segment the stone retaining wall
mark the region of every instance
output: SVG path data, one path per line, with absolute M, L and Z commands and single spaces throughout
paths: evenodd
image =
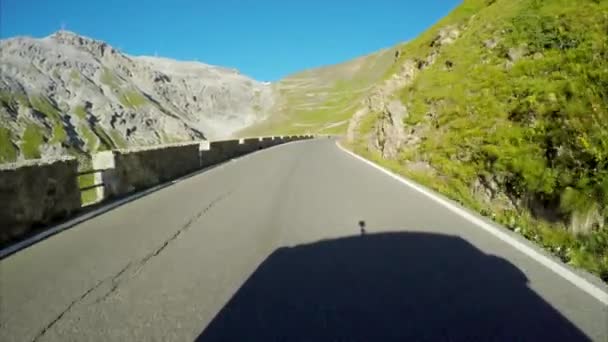
M 55 220 L 59 220 L 70 216 L 81 207 L 81 196 L 77 179 L 78 173 L 78 164 L 76 160 L 71 158 L 65 158 L 54 160 L 36 160 L 10 164 L 0 165 L 0 243 L 5 243 L 11 240 L 28 234 L 33 226 L 49 224 Z
M 190 143 L 192 144 L 172 145 L 146 149 L 130 150 L 112 150 L 114 167 L 103 171 L 104 197 L 119 196 L 139 190 L 145 189 L 188 174 L 200 168 L 199 155 L 199 143 Z
M 97 201 L 112 197 L 117 197 L 155 186 L 191 173 L 197 170 L 229 160 L 255 151 L 295 140 L 309 139 L 313 136 L 292 136 L 290 137 L 268 137 L 165 145 L 146 148 L 126 149 L 100 152 L 92 156 L 92 165 L 95 177 L 95 185 L 103 184 L 97 188 Z M 75 159 L 65 158 L 51 161 L 34 160 L 15 164 L 0 165 L 0 244 L 26 236 L 33 227 L 47 225 L 54 221 L 69 217 L 81 208 L 81 194 L 78 182 L 78 164 Z

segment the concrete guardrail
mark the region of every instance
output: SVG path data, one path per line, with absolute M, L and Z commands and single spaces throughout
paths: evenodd
M 63 158 L 52 160 L 33 160 L 11 164 L 0 165 L 0 243 L 12 240 L 28 234 L 34 226 L 44 225 L 60 219 L 65 219 L 80 209 L 81 205 L 81 197 L 77 180 L 78 174 L 78 164 L 75 158 Z
M 84 173 L 94 173 L 94 185 L 87 187 L 96 191 L 97 202 L 114 197 L 119 197 L 175 179 L 201 169 L 262 149 L 297 140 L 311 139 L 315 136 L 303 136 L 246 138 L 232 140 L 192 142 L 131 149 L 121 149 L 96 153 L 92 157 L 92 170 Z M 77 212 L 82 207 L 81 198 L 81 190 L 78 183 L 78 162 L 72 158 L 63 158 L 55 160 L 36 160 L 10 164 L 0 165 L 0 244 L 19 239 L 31 232 L 33 227 L 47 225 L 57 220 L 65 219 Z

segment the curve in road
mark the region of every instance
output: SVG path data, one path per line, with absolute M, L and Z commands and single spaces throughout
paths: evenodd
M 79 224 L 0 261 L 0 341 L 135 340 L 231 341 L 236 340 L 383 340 L 404 339 L 465 341 L 476 340 L 504 340 L 607 341 L 608 335 L 606 306 L 545 266 L 420 193 L 403 186 L 338 149 L 333 140 L 325 139 L 286 144 L 247 156 L 186 179 Z

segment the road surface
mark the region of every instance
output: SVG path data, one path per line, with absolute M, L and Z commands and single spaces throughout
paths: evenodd
M 453 341 L 574 341 L 583 340 L 608 341 L 608 316 L 605 305 L 533 259 L 442 206 L 340 150 L 332 140 L 326 139 L 287 144 L 246 156 L 201 173 L 123 205 L 51 237 L 0 261 L 0 341 L 19 341 L 294 341 L 448 340 Z

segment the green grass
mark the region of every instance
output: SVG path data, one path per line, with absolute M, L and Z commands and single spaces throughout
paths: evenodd
M 75 82 L 79 82 L 80 80 L 80 73 L 76 70 L 74 69 L 70 71 L 70 79 Z
M 357 132 L 359 136 L 366 136 L 373 131 L 374 128 L 379 115 L 375 113 L 370 113 L 363 117 L 362 119 L 359 123 L 358 128 L 358 132 Z
M 110 130 L 110 134 L 113 144 L 116 148 L 123 148 L 127 147 L 127 142 L 125 138 L 123 137 L 121 133 L 115 130 Z
M 62 143 L 66 141 L 67 139 L 67 134 L 65 130 L 65 129 L 61 123 L 57 123 L 53 126 L 52 137 L 50 141 L 51 144 L 58 143 Z
M 67 134 L 63 124 L 60 110 L 48 99 L 42 96 L 36 95 L 28 97 L 28 95 L 17 93 L 0 92 L 0 99 L 2 106 L 12 111 L 17 111 L 17 105 L 31 108 L 44 116 L 47 123 L 53 127 L 50 131 L 28 120 L 21 120 L 26 127 L 23 134 L 19 148 L 26 159 L 33 159 L 40 158 L 40 147 L 47 142 L 46 137 L 50 137 L 49 143 L 53 144 L 67 141 Z M 17 152 L 13 144 L 2 144 L 2 160 L 15 160 Z M 2 127 L 4 138 L 5 140 L 9 135 L 7 127 Z
M 79 124 L 79 131 L 84 140 L 89 153 L 93 153 L 97 151 L 98 145 L 98 141 L 99 141 L 97 137 L 94 133 L 89 127 L 89 126 L 85 124 L 81 124 L 80 126 Z
M 111 149 L 119 147 L 114 143 L 112 139 L 107 133 L 104 129 L 99 126 L 93 126 L 91 128 L 95 135 L 99 138 L 100 144 L 98 148 L 99 151 L 102 151 Z
M 17 158 L 17 151 L 11 139 L 11 134 L 9 129 L 4 127 L 0 127 L 0 163 L 14 162 Z
M 344 134 L 348 125 L 348 121 L 339 125 L 327 128 L 320 129 L 317 133 L 323 134 L 336 135 L 340 135 Z
M 348 62 L 337 65 L 310 70 L 290 76 L 275 85 L 277 91 L 281 94 L 282 110 L 274 112 L 268 120 L 243 131 L 239 135 L 278 135 L 301 134 L 309 132 L 320 133 L 345 134 L 348 124 L 327 128 L 328 124 L 337 123 L 349 119 L 369 91 L 371 86 L 382 80 L 386 71 L 393 62 L 394 50 L 385 50 L 366 56 L 361 59 Z
M 32 96 L 28 99 L 31 104 L 32 108 L 45 115 L 49 120 L 53 122 L 57 121 L 61 121 L 61 115 L 59 110 L 50 100 L 45 97 L 41 96 Z
M 119 99 L 120 103 L 124 106 L 131 109 L 135 109 L 146 104 L 148 101 L 142 94 L 136 91 L 130 90 L 120 94 Z
M 23 93 L 19 93 L 9 92 L 4 90 L 0 90 L 0 105 L 13 111 L 17 111 L 17 105 L 25 106 L 29 106 L 29 101 L 27 96 Z
M 441 47 L 435 64 L 419 72 L 413 84 L 399 91 L 399 98 L 408 108 L 409 116 L 404 123 L 406 132 L 416 125 L 428 126 L 421 143 L 413 148 L 405 148 L 395 160 L 383 160 L 377 151 L 368 151 L 369 134 L 374 135 L 375 116 L 370 114 L 359 128 L 359 139 L 353 148 L 359 153 L 446 195 L 466 206 L 492 216 L 497 221 L 511 228 L 518 227 L 521 234 L 543 246 L 566 262 L 589 270 L 608 282 L 608 144 L 608 18 L 608 1 L 526 0 L 504 1 L 467 0 L 452 13 L 419 37 L 401 47 L 400 61 L 388 71 L 387 76 L 393 73 L 407 60 L 424 60 L 433 50 L 431 43 L 441 28 L 454 25 L 460 28 L 462 34 L 454 44 Z M 527 205 L 508 210 L 486 202 L 472 194 L 472 184 L 484 174 L 495 177 L 502 192 L 524 200 L 533 199 L 558 212 L 562 219 L 558 222 L 549 222 L 540 217 L 534 217 Z M 591 210 L 598 211 L 603 217 L 605 228 L 585 227 L 586 235 L 574 235 L 568 218 Z M 409 161 L 429 162 L 436 173 L 413 174 L 406 166 Z M 526 44 L 524 56 L 515 62 L 507 62 L 509 50 Z M 495 39 L 499 43 L 492 49 L 484 46 L 487 39 Z M 449 71 L 444 67 L 448 61 L 453 65 Z
M 74 108 L 74 114 L 78 117 L 83 120 L 87 119 L 86 118 L 87 113 L 85 108 L 83 105 L 79 105 Z
M 81 204 L 85 205 L 93 203 L 97 201 L 97 192 L 96 188 L 88 190 L 81 192 Z M 94 174 L 86 174 L 78 177 L 78 180 L 80 188 L 91 186 L 95 184 Z
M 67 140 L 67 134 L 65 130 L 60 110 L 48 99 L 42 96 L 30 96 L 29 101 L 33 109 L 34 109 L 43 114 L 52 126 L 52 132 L 50 132 L 51 139 L 48 141 L 50 144 L 63 143 Z M 38 132 L 34 134 L 34 130 L 26 131 L 29 135 L 24 134 L 24 136 L 28 136 L 30 141 L 22 143 L 27 145 L 28 152 L 23 151 L 27 159 L 27 155 L 36 156 L 30 158 L 39 158 L 38 146 L 47 142 L 39 138 L 39 137 L 44 135 L 41 127 Z M 27 128 L 34 127 L 34 126 L 31 125 Z M 34 144 L 40 144 L 37 146 Z
M 31 123 L 27 125 L 22 137 L 21 142 L 20 148 L 24 158 L 29 159 L 39 159 L 41 156 L 39 148 L 45 142 L 43 129 L 39 126 L 35 124 Z
M 135 90 L 122 90 L 120 86 L 121 84 L 120 80 L 110 69 L 104 68 L 100 77 L 100 81 L 108 86 L 116 93 L 121 104 L 126 108 L 135 109 L 144 105 L 150 102 L 141 93 Z
M 115 76 L 113 72 L 109 69 L 104 67 L 101 74 L 100 81 L 104 84 L 108 86 L 113 90 L 115 91 L 119 88 L 120 84 L 120 82 L 117 76 Z

